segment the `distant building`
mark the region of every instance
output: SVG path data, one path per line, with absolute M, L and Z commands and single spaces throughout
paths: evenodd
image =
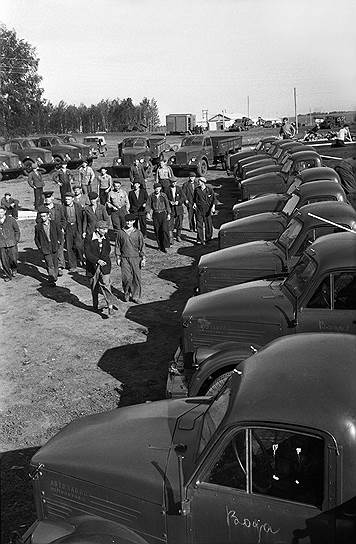
M 227 113 L 223 115 L 222 113 L 219 113 L 208 119 L 209 126 L 209 130 L 213 131 L 216 130 L 223 130 L 228 128 L 233 125 L 234 121 L 237 119 L 241 119 L 244 115 L 240 113 Z

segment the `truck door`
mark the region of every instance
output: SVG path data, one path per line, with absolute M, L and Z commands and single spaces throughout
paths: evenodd
M 327 332 L 338 332 L 356 334 L 356 270 L 345 270 L 331 273 L 323 277 L 315 290 L 310 292 L 305 303 L 299 311 L 296 332 L 308 332 L 312 331 Z
M 251 544 L 262 544 L 276 543 L 281 544 L 322 542 L 328 544 L 335 542 L 330 522 L 326 523 L 322 540 L 314 540 L 316 535 L 311 533 L 308 522 L 335 505 L 335 497 L 327 492 L 335 483 L 336 454 L 328 439 L 313 431 L 289 429 L 281 426 L 272 427 L 250 426 L 245 428 L 229 432 L 202 466 L 188 492 L 191 503 L 188 527 L 191 538 L 190 542 L 196 544 L 223 544 L 228 543 Z

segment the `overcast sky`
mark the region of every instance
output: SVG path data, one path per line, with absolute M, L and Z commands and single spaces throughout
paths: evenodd
M 297 87 L 298 111 L 302 113 L 318 110 L 356 109 L 356 0 L 68 0 L 0 0 L 0 20 L 36 48 L 40 60 L 39 71 L 43 78 L 44 96 L 55 103 L 62 99 L 68 103 L 96 103 L 103 98 L 132 98 L 136 104 L 144 96 L 157 98 L 162 122 L 166 113 L 193 112 L 201 119 L 201 109 L 208 109 L 209 117 L 222 110 L 247 114 L 247 95 L 250 102 L 250 116 L 278 117 L 293 114 L 293 87 Z

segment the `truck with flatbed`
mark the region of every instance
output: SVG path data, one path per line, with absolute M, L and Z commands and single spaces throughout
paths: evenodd
M 155 544 L 252 544 L 302 542 L 306 544 L 349 544 L 355 541 L 355 473 L 356 444 L 354 423 L 356 416 L 354 385 L 356 378 L 354 354 L 356 347 L 355 337 L 348 334 L 301 334 L 291 337 L 278 339 L 244 362 L 239 362 L 240 354 L 231 357 L 239 363 L 228 385 L 217 396 L 165 400 L 122 408 L 85 417 L 71 423 L 39 450 L 32 459 L 31 468 L 37 519 L 22 538 L 23 544 Z
M 226 362 L 210 366 L 209 359 L 225 349 L 238 348 L 242 361 L 272 340 L 281 336 L 297 334 L 303 332 L 342 332 L 356 335 L 356 232 L 344 232 L 321 237 L 308 247 L 287 277 L 273 277 L 227 287 L 193 297 L 189 299 L 182 313 L 182 330 L 181 343 L 175 354 L 167 380 L 167 396 L 176 396 L 210 394 L 223 374 L 231 373 L 236 363 L 227 366 Z
M 170 162 L 171 165 L 174 170 L 192 170 L 197 172 L 198 176 L 205 176 L 209 167 L 216 167 L 219 163 L 226 170 L 227 164 L 228 156 L 241 148 L 242 144 L 242 135 L 229 135 L 224 133 L 216 135 L 197 135 L 184 137 L 180 147 Z

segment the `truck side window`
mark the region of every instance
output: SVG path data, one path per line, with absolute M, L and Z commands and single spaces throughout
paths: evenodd
M 323 500 L 324 461 L 324 444 L 322 439 L 310 436 L 282 430 L 270 429 L 252 429 L 252 492 L 296 502 L 310 504 L 321 508 Z
M 301 255 L 309 246 L 311 244 L 318 238 L 325 235 L 337 232 L 341 230 L 336 227 L 328 226 L 320 226 L 309 230 L 303 242 L 297 251 L 296 255 Z
M 239 431 L 225 449 L 219 459 L 213 467 L 206 481 L 223 486 L 232 487 L 236 489 L 247 490 L 246 449 L 246 431 Z
M 320 284 L 309 301 L 307 305 L 308 308 L 327 309 L 332 309 L 331 294 L 331 277 L 328 275 Z
M 351 271 L 349 272 L 343 272 L 337 273 L 333 275 L 334 295 L 334 309 L 356 309 L 356 272 Z

